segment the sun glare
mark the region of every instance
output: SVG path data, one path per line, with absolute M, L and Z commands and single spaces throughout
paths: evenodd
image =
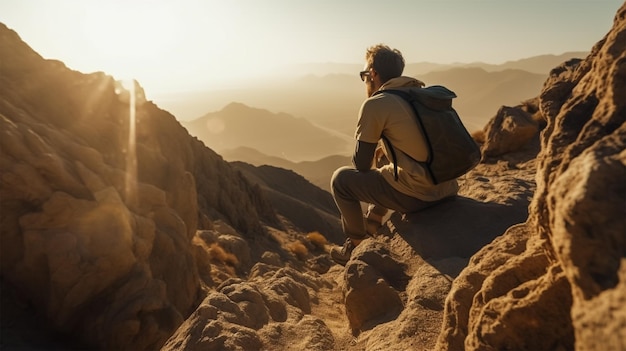
M 189 85 L 201 79 L 221 78 L 228 73 L 229 57 L 234 40 L 231 40 L 237 20 L 231 16 L 234 6 L 213 1 L 198 2 L 185 7 L 171 1 L 101 1 L 85 6 L 80 22 L 80 29 L 86 44 L 85 50 L 81 54 L 81 60 L 86 63 L 98 62 L 97 70 L 101 70 L 120 79 L 137 79 L 142 85 L 153 86 L 168 86 L 169 81 L 157 81 L 157 77 L 170 76 L 179 81 L 186 78 Z M 211 67 L 219 77 L 206 74 Z
M 116 82 L 116 92 L 121 102 L 128 103 L 129 108 L 128 115 L 128 122 L 129 126 L 128 131 L 128 139 L 126 153 L 126 166 L 125 189 L 125 198 L 128 203 L 134 206 L 137 200 L 137 166 L 136 143 L 136 110 L 137 106 L 136 91 L 136 81 L 125 80 Z
M 150 4 L 143 2 L 98 2 L 96 7 L 86 13 L 81 24 L 84 36 L 87 40 L 93 53 L 109 65 L 108 69 L 124 77 L 134 77 L 133 72 L 129 71 L 139 63 L 149 67 L 157 58 L 162 57 L 175 41 L 177 24 L 170 21 L 164 21 L 165 18 L 175 18 L 175 16 L 167 16 L 170 9 L 162 2 L 157 2 Z

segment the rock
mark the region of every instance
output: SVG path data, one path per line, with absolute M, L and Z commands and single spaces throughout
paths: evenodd
M 402 290 L 406 285 L 407 278 L 404 272 L 405 266 L 394 259 L 388 249 L 376 242 L 369 240 L 364 240 L 355 250 L 345 269 L 345 285 L 344 289 L 346 312 L 353 334 L 358 335 L 362 329 L 372 328 L 373 323 L 378 323 L 395 318 L 404 307 L 398 291 L 392 285 Z
M 274 252 L 265 251 L 261 257 L 261 262 L 266 264 L 271 265 L 278 267 L 280 267 L 284 266 L 283 262 L 281 261 L 280 257 L 281 256 Z
M 113 349 L 158 349 L 195 308 L 203 297 L 192 241 L 200 225 L 212 225 L 212 219 L 225 220 L 238 231 L 251 236 L 265 233 L 261 222 L 277 223 L 275 213 L 261 193 L 218 155 L 190 136 L 174 117 L 148 100 L 136 105 L 136 145 L 129 145 L 129 91 L 119 90 L 113 78 L 102 73 L 84 74 L 69 69 L 59 61 L 45 60 L 33 51 L 12 31 L 0 23 L 1 68 L 0 132 L 0 220 L 2 224 L 0 259 L 3 283 L 19 292 L 18 296 L 40 313 L 51 330 L 88 348 Z M 225 237 L 224 243 L 250 261 L 242 243 Z M 136 85 L 138 94 L 143 94 L 140 86 Z
M 228 296 L 231 300 L 237 303 L 248 318 L 249 323 L 243 325 L 253 329 L 258 329 L 269 322 L 269 312 L 262 295 L 254 285 L 243 283 L 227 285 L 223 284 L 219 290 L 221 292 Z
M 229 314 L 229 310 L 236 311 L 235 305 L 225 298 L 217 293 L 208 296 L 165 344 L 161 349 L 165 351 L 172 350 L 188 350 L 192 351 L 209 350 L 219 351 L 224 350 L 261 350 L 262 342 L 254 330 L 228 320 L 238 320 L 237 314 Z
M 265 340 L 274 340 L 271 344 L 271 349 L 282 350 L 317 350 L 322 351 L 335 349 L 335 341 L 331 331 L 323 320 L 310 315 L 306 315 L 295 324 L 278 324 L 270 325 L 260 332 L 261 338 Z
M 598 141 L 571 161 L 570 165 L 551 185 L 546 201 L 555 205 L 551 209 L 552 222 L 549 227 L 555 251 L 565 275 L 569 281 L 573 298 L 571 313 L 573 325 L 576 331 L 576 347 L 585 350 L 622 349 L 626 346 L 626 280 L 626 235 L 626 181 L 626 130 L 624 122 L 614 133 Z
M 248 282 L 236 277 L 223 282 L 216 291 L 209 294 L 196 310 L 171 337 L 162 350 L 194 350 L 198 349 L 233 350 L 261 350 L 269 344 L 277 346 L 298 338 L 298 344 L 307 349 L 332 349 L 334 339 L 325 323 L 318 318 L 306 315 L 311 312 L 311 303 L 307 286 L 319 286 L 306 275 L 289 268 L 279 268 L 259 263 L 253 269 L 253 273 Z M 286 347 L 293 347 L 292 343 Z
M 307 259 L 307 263 L 308 267 L 314 271 L 321 274 L 328 272 L 328 271 L 334 263 L 328 254 L 324 254 L 322 255 L 316 256 L 308 260 Z
M 535 136 L 539 129 L 538 123 L 533 120 L 531 114 L 519 108 L 502 106 L 494 118 L 489 122 L 485 128 L 486 140 L 482 147 L 482 154 L 489 157 L 497 156 L 519 150 L 523 147 Z
M 527 214 L 526 209 L 520 206 L 513 206 L 491 202 L 482 202 L 468 197 L 460 196 L 455 199 L 441 204 L 426 210 L 402 216 L 396 213 L 391 216 L 388 226 L 392 234 L 396 234 L 402 237 L 418 255 L 427 260 L 437 260 L 448 257 L 462 257 L 468 259 L 481 248 L 498 236 L 510 226 L 525 221 Z
M 424 349 L 434 345 L 441 330 L 441 317 L 445 300 L 451 286 L 453 278 L 441 272 L 441 267 L 445 265 L 466 266 L 466 260 L 452 259 L 445 259 L 446 262 L 440 261 L 438 265 L 432 265 L 425 261 L 417 259 L 412 265 L 411 278 L 405 291 L 406 301 L 404 308 L 394 321 L 378 325 L 372 329 L 368 336 L 368 349 L 377 350 L 392 350 L 401 347 L 405 349 Z
M 234 255 L 237 259 L 241 266 L 244 270 L 248 270 L 251 265 L 251 252 L 250 248 L 248 244 L 244 239 L 237 235 L 220 235 L 217 239 L 217 243 L 228 252 Z
M 283 301 L 292 306 L 297 308 L 305 313 L 311 313 L 311 305 L 310 296 L 307 289 L 303 284 L 296 282 L 296 280 L 289 276 L 283 276 L 281 277 L 274 278 L 267 282 L 265 289 L 277 295 L 281 301 Z
M 462 349 L 468 350 L 537 349 L 617 350 L 626 348 L 626 290 L 624 285 L 626 246 L 626 206 L 626 152 L 626 101 L 621 97 L 626 96 L 626 3 L 618 10 L 613 27 L 584 60 L 568 62 L 552 71 L 540 96 L 540 108 L 548 123 L 541 136 L 541 151 L 538 156 L 537 189 L 529 208 L 529 219 L 524 223 L 513 227 L 473 256 L 469 265 L 455 281 L 446 302 L 443 327 L 436 346 L 437 350 Z

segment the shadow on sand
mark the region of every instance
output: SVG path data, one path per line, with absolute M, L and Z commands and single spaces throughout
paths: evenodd
M 398 235 L 410 245 L 417 254 L 427 261 L 434 261 L 452 257 L 458 257 L 468 259 L 496 237 L 502 235 L 510 226 L 526 221 L 528 214 L 528 204 L 505 205 L 501 204 L 480 202 L 470 198 L 458 196 L 454 199 L 417 213 L 404 214 L 394 213 L 387 224 L 388 235 Z

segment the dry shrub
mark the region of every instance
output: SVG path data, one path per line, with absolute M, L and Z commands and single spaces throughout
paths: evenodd
M 527 112 L 532 115 L 539 111 L 539 99 L 537 98 L 533 98 L 525 101 L 522 101 L 519 107 L 523 110 Z
M 216 261 L 233 266 L 237 266 L 239 262 L 236 256 L 231 253 L 227 252 L 220 246 L 216 243 L 212 243 L 209 248 L 208 252 L 210 257 L 212 261 Z
M 474 140 L 476 142 L 479 144 L 484 144 L 485 142 L 485 134 L 484 130 L 478 130 L 471 133 L 471 136 Z
M 534 98 L 522 102 L 520 106 L 522 110 L 528 112 L 531 116 L 532 121 L 537 124 L 540 130 L 544 129 L 547 124 L 546 120 L 541 111 L 539 105 L 539 98 Z
M 202 239 L 195 235 L 192 240 L 192 251 L 195 258 L 196 265 L 198 269 L 199 274 L 206 285 L 211 285 L 212 281 L 211 274 L 211 266 L 210 261 L 209 248 L 206 243 Z
M 308 250 L 305 245 L 301 242 L 299 241 L 295 241 L 297 242 L 293 242 L 286 245 L 287 249 L 291 251 L 297 258 L 301 260 L 305 260 L 307 255 L 308 255 Z
M 325 246 L 328 242 L 326 238 L 320 233 L 316 231 L 312 232 L 311 232 L 306 235 L 307 240 L 316 248 L 320 250 L 323 250 Z
M 235 255 L 227 252 L 216 243 L 209 244 L 200 237 L 194 236 L 192 240 L 192 247 L 198 272 L 203 283 L 207 286 L 215 286 L 228 279 L 236 276 L 236 267 L 238 260 Z

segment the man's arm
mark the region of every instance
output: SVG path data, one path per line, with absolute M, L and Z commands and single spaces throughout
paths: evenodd
M 377 143 L 370 143 L 362 141 L 357 141 L 356 147 L 353 156 L 352 160 L 353 164 L 358 171 L 367 171 L 372 169 L 376 147 L 377 147 Z

